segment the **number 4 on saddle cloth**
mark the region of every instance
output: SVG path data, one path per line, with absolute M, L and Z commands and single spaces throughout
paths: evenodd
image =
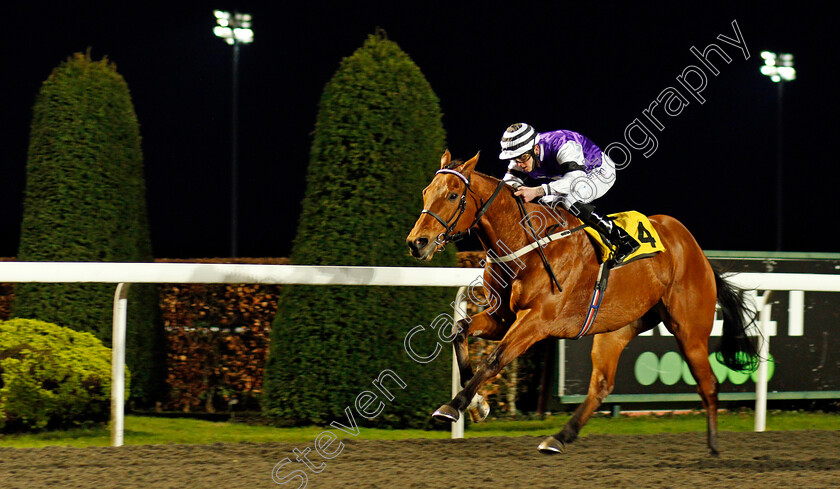
M 611 268 L 617 268 L 637 260 L 650 257 L 659 252 L 665 251 L 657 232 L 646 216 L 636 211 L 628 211 L 607 216 L 616 225 L 622 228 L 629 234 L 636 237 L 641 247 L 619 264 L 612 264 L 612 250 L 605 243 L 600 233 L 588 226 L 583 229 L 590 235 L 600 254 L 601 267 L 595 285 L 591 302 L 583 326 L 574 339 L 578 339 L 586 335 L 594 322 L 607 287 L 609 272 Z
M 645 215 L 636 211 L 628 211 L 606 216 L 616 225 L 623 229 L 630 235 L 635 237 L 642 246 L 620 263 L 616 264 L 611 268 L 617 268 L 633 261 L 653 256 L 655 253 L 665 251 L 658 234 Z M 595 244 L 601 263 L 606 262 L 610 257 L 612 250 L 605 243 L 601 235 L 594 229 L 588 226 L 583 229 L 589 234 Z

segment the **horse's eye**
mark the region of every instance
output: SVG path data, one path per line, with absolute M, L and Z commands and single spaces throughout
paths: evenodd
M 457 194 L 453 192 L 454 193 L 450 193 L 448 197 L 448 200 L 453 201 L 457 199 Z

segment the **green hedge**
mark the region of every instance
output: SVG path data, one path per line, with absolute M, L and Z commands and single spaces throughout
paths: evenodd
M 90 333 L 78 332 L 42 321 L 15 319 L 0 323 L 0 429 L 7 431 L 68 427 L 90 422 L 105 421 L 110 417 L 111 351 Z M 130 376 L 126 373 L 127 393 Z
M 320 103 L 308 169 L 306 194 L 290 262 L 297 265 L 427 266 L 410 257 L 404 240 L 422 210 L 421 192 L 434 175 L 446 144 L 439 102 L 426 79 L 410 58 L 381 32 L 369 37 L 361 48 L 344 60 L 325 88 Z M 374 389 L 371 383 L 385 368 L 396 373 L 406 386 L 403 390 L 388 382 L 394 397 L 371 423 L 381 426 L 425 426 L 431 411 L 449 399 L 448 349 L 433 362 L 423 366 L 411 360 L 403 349 L 404 336 L 418 323 L 427 326 L 439 313 L 450 311 L 455 291 L 443 288 L 320 286 L 286 286 L 278 297 L 278 312 L 272 328 L 269 354 L 264 375 L 263 411 L 284 424 L 319 424 L 346 419 L 345 411 L 362 391 Z M 430 266 L 456 266 L 455 248 L 450 248 Z M 418 334 L 417 351 L 432 351 L 434 337 Z
M 73 55 L 54 70 L 43 84 L 34 105 L 27 165 L 27 180 L 18 261 L 37 261 L 147 262 L 153 260 L 147 221 L 143 161 L 138 123 L 127 84 L 108 58 L 94 62 L 89 53 Z M 27 283 L 16 286 L 13 317 L 37 319 L 92 333 L 109 345 L 112 327 L 111 321 L 114 286 L 107 284 L 45 284 Z M 157 288 L 150 285 L 136 285 L 131 288 L 127 345 L 127 363 L 137 375 L 133 401 L 147 406 L 164 396 L 166 374 L 164 333 L 158 310 Z

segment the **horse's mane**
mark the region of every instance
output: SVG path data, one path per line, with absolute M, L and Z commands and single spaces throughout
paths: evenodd
M 485 173 L 473 170 L 472 174 L 478 175 L 491 181 L 492 183 L 497 184 L 501 179 Z M 451 162 L 445 166 L 444 169 L 455 169 L 464 163 L 464 161 L 459 159 L 449 161 Z M 540 204 L 535 202 L 531 203 L 526 203 L 526 206 L 532 206 L 545 207 Z M 509 191 L 513 195 L 514 189 L 509 186 L 505 184 L 505 189 Z M 566 212 L 565 209 L 562 209 L 563 212 Z
M 475 174 L 477 174 L 483 177 L 485 177 L 489 179 L 494 182 L 497 182 L 501 180 L 501 179 L 498 178 L 481 172 L 475 171 L 472 172 Z
M 452 170 L 462 165 L 464 161 L 460 159 L 455 159 L 450 161 L 447 165 L 442 168 Z M 480 175 L 489 179 L 493 181 L 498 182 L 500 179 L 484 173 L 480 172 L 474 170 L 472 173 Z
M 562 206 L 559 206 L 552 208 L 552 212 L 546 214 L 553 220 L 555 215 L 561 216 L 563 220 L 567 221 L 574 216 Z M 490 180 L 492 183 L 497 185 L 502 179 L 477 171 L 473 171 L 473 173 Z M 535 201 L 533 202 L 524 203 L 525 207 L 530 210 L 544 208 L 548 207 Z M 504 185 L 506 191 L 513 197 L 514 189 L 508 185 Z
M 575 217 L 560 205 L 558 208 L 553 208 L 551 212 L 546 216 L 549 220 L 548 224 L 553 224 L 556 222 L 562 222 L 555 219 L 556 214 L 560 216 L 562 220 L 568 222 L 569 218 Z M 494 185 L 498 185 L 501 179 L 484 173 L 473 170 L 472 174 L 477 175 L 488 180 Z M 442 168 L 453 170 L 462 165 L 465 161 L 458 159 L 452 161 Z M 526 209 L 536 209 L 545 208 L 545 206 L 536 202 L 524 203 Z M 514 189 L 508 185 L 504 185 L 504 189 L 512 199 L 513 197 Z
M 459 159 L 453 159 L 443 168 L 451 170 L 456 168 L 464 163 L 464 161 Z

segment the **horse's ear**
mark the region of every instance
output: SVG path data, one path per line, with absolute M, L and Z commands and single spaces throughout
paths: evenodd
M 466 162 L 459 168 L 462 173 L 468 173 L 473 172 L 479 159 L 480 151 L 475 154 L 476 155 Z
M 441 169 L 443 169 L 450 163 L 451 159 L 451 155 L 448 149 L 446 149 L 441 158 Z

